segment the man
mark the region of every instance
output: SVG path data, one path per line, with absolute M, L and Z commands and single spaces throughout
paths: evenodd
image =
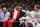
M 34 7 L 35 13 L 35 17 L 38 21 L 39 23 L 40 21 L 39 22 L 40 19 L 40 12 L 39 8 L 40 10 L 40 5 L 35 5 Z
M 3 22 L 3 26 L 6 26 L 6 24 L 8 21 L 10 15 L 9 11 L 8 13 L 6 7 L 3 7 L 2 18 L 1 22 L 2 21 Z
M 19 4 L 16 4 L 15 7 L 14 11 L 12 11 L 12 20 L 9 20 L 8 23 L 8 27 L 12 27 L 12 23 L 13 25 L 13 27 L 19 27 L 19 18 L 23 16 L 25 13 L 19 10 Z M 4 25 L 3 27 L 5 27 Z
M 36 11 L 34 12 L 34 19 L 36 19 L 36 21 L 34 20 L 36 22 L 35 24 L 35 27 L 37 24 L 40 25 L 40 24 L 38 24 L 40 22 L 40 10 L 39 10 L 40 9 L 40 5 L 37 4 L 37 5 L 34 6 L 34 11 Z M 38 21 L 36 22 L 36 21 Z M 38 22 L 38 23 L 37 22 Z
M 31 17 L 32 7 L 30 5 L 29 9 L 29 11 L 27 7 L 25 7 L 26 14 L 26 18 L 27 20 L 25 22 L 25 27 L 30 27 L 28 26 L 32 27 L 29 25 L 33 25 L 31 24 L 29 19 L 31 19 Z M 31 8 L 30 9 L 30 7 L 31 7 Z
M 15 7 L 15 11 L 12 11 L 12 20 L 10 21 L 8 21 L 9 27 L 12 27 L 12 22 L 14 25 L 14 27 L 19 27 L 19 17 L 20 19 L 23 15 L 24 16 L 25 13 L 19 10 L 20 7 L 19 4 L 16 4 Z

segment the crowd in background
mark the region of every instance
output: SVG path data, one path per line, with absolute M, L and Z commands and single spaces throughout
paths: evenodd
M 27 7 L 30 5 L 32 5 L 32 8 L 35 4 L 39 4 L 40 6 L 40 0 L 0 0 L 0 8 L 4 6 L 8 8 L 6 9 L 11 9 L 9 8 L 13 9 L 15 4 L 19 3 L 22 7 L 28 6 Z

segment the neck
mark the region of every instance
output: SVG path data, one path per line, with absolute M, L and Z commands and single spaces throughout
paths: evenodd
M 5 13 L 8 11 L 4 12 Z

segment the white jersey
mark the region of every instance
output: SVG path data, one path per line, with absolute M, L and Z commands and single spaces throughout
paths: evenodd
M 27 18 L 29 17 L 29 18 L 35 18 L 35 19 L 40 20 L 40 11 L 39 12 L 33 11 L 30 12 L 28 11 L 28 12 L 26 12 L 27 15 L 26 16 Z M 28 20 L 29 23 L 32 23 L 34 27 L 35 27 L 35 23 L 39 24 L 39 22 L 35 21 L 35 22 L 32 22 L 32 20 Z M 28 15 L 27 13 L 29 13 Z M 27 16 L 29 16 L 27 17 Z M 30 14 L 30 15 L 29 15 Z M 26 22 L 25 23 L 26 23 Z
M 40 20 L 40 12 L 35 12 L 35 18 L 38 20 Z
M 40 10 L 39 12 L 33 11 L 31 12 L 29 13 L 31 13 L 31 17 L 38 19 L 40 18 Z
M 27 11 L 26 13 L 26 17 L 27 17 L 31 18 L 35 16 L 34 12 L 35 14 L 35 11 Z
M 31 17 L 30 11 L 26 11 L 26 17 Z

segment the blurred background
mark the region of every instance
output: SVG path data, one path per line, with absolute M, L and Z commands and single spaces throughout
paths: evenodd
M 30 4 L 32 7 L 36 4 L 39 4 L 40 6 L 40 0 L 0 0 L 0 8 L 4 6 L 8 8 L 6 9 L 14 9 L 14 5 L 16 4 L 20 4 L 21 6 L 25 8 L 27 5 L 27 8 Z

